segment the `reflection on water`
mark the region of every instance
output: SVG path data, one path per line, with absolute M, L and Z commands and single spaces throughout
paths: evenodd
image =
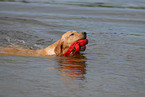
M 61 72 L 60 75 L 61 76 L 65 79 L 63 80 L 67 80 L 68 81 L 73 79 L 74 80 L 83 80 L 85 79 L 86 69 L 86 58 L 83 56 L 80 57 L 82 58 L 69 57 L 65 57 L 61 58 L 57 61 L 58 63 L 56 68 Z

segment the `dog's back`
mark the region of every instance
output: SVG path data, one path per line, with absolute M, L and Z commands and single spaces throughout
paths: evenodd
M 37 50 L 26 49 L 19 46 L 15 46 L 17 47 L 0 47 L 0 55 L 13 55 L 26 56 L 34 56 L 32 55 L 37 56 L 38 55 Z

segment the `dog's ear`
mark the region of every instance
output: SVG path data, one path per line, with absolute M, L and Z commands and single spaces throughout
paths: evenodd
M 60 55 L 62 53 L 63 49 L 63 41 L 59 40 L 59 41 L 56 47 L 55 48 L 54 53 L 55 51 L 56 55 Z

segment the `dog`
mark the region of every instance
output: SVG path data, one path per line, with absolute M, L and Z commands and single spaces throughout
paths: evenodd
M 29 56 L 44 56 L 55 55 L 59 56 L 67 51 L 73 42 L 75 42 L 79 40 L 86 39 L 87 35 L 87 33 L 86 32 L 82 32 L 78 33 L 77 31 L 69 31 L 65 33 L 64 33 L 60 39 L 51 45 L 43 49 L 37 50 L 25 49 L 21 47 L 17 47 L 9 48 L 11 47 L 0 48 L 0 53 L 1 53 L 0 55 L 14 55 Z M 85 50 L 85 45 L 84 47 L 80 47 L 80 49 L 78 50 L 83 51 Z M 72 50 L 75 51 L 75 48 Z

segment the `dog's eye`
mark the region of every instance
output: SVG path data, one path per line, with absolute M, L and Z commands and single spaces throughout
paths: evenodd
M 69 36 L 73 36 L 75 34 L 73 33 Z

